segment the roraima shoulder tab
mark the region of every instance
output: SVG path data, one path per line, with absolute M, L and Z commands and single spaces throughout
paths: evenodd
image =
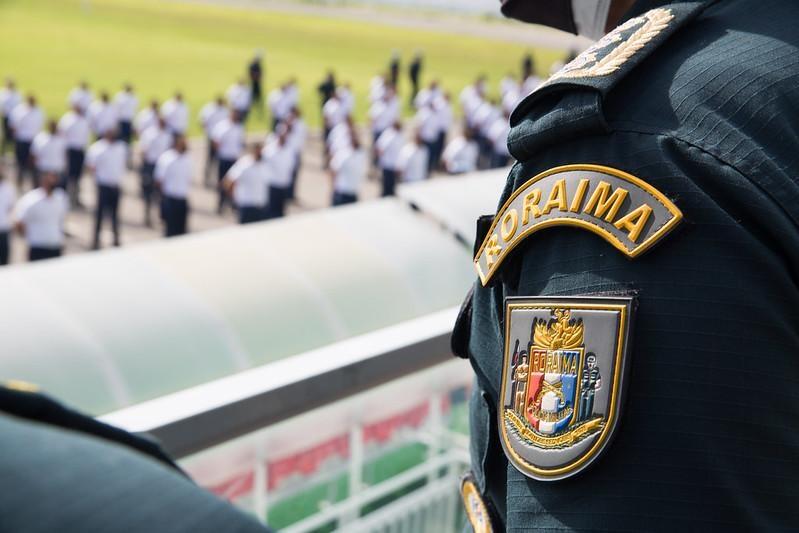
M 587 49 L 544 82 L 522 100 L 511 116 L 511 125 L 517 124 L 540 98 L 557 91 L 578 88 L 589 88 L 597 90 L 604 96 L 637 65 L 645 59 L 672 35 L 702 12 L 708 5 L 708 1 L 691 1 L 674 3 L 648 11 L 623 23 Z

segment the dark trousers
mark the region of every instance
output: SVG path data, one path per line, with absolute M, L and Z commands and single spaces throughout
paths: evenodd
M 223 181 L 226 174 L 235 163 L 235 160 L 231 159 L 226 159 L 220 158 L 218 161 L 218 212 L 222 213 L 224 206 L 228 201 L 228 198 L 223 186 Z
M 210 186 L 212 182 L 211 181 L 212 169 L 217 163 L 217 151 L 213 141 L 209 138 L 207 138 L 207 144 L 208 148 L 207 157 L 204 175 L 204 181 L 206 186 Z
M 382 171 L 382 196 L 391 196 L 395 194 L 395 190 L 397 178 L 397 171 L 392 169 L 384 168 Z
M 29 249 L 29 261 L 35 261 L 49 259 L 59 257 L 62 253 L 61 247 L 53 248 L 45 247 L 41 247 L 31 246 Z
M 141 193 L 144 204 L 144 218 L 146 226 L 151 224 L 151 208 L 153 203 L 155 192 L 155 187 L 154 174 L 155 164 L 153 163 L 143 162 L 140 169 L 141 189 Z
M 119 246 L 118 208 L 120 193 L 120 187 L 104 185 L 98 185 L 98 201 L 95 216 L 94 247 L 99 249 L 100 241 L 100 234 L 103 218 L 107 217 L 110 218 L 115 246 Z
M 434 143 L 434 147 L 433 151 L 430 155 L 430 160 L 432 163 L 431 168 L 436 169 L 438 168 L 443 151 L 446 140 L 446 132 L 441 131 Z
M 15 154 L 17 165 L 17 185 L 22 186 L 25 174 L 29 174 L 33 179 L 33 167 L 31 163 L 30 151 L 32 142 L 28 141 L 15 141 Z
M 11 129 L 9 117 L 3 115 L 2 122 L 2 134 L 3 132 L 2 144 L 0 144 L 0 155 L 5 154 L 9 146 L 13 146 L 14 143 L 12 130 Z
M 126 144 L 130 144 L 132 139 L 132 125 L 130 121 L 119 121 L 118 128 L 118 133 L 119 139 L 126 143 Z
M 0 265 L 4 265 L 8 264 L 9 256 L 9 231 L 0 231 Z
M 434 166 L 434 159 L 437 140 L 431 141 L 423 141 L 423 142 L 427 149 L 428 157 L 428 177 Z
M 288 188 L 286 188 L 270 185 L 269 190 L 269 201 L 266 213 L 266 218 L 269 219 L 283 217 L 285 213 L 285 205 L 288 194 Z
M 294 166 L 292 172 L 292 178 L 290 186 L 288 192 L 287 199 L 292 200 L 295 198 L 295 193 L 297 180 L 299 172 L 301 167 L 302 161 L 301 155 L 298 153 L 295 158 Z
M 333 193 L 332 204 L 333 206 L 337 206 L 349 204 L 357 202 L 357 195 L 349 193 L 335 192 Z
M 249 206 L 240 206 L 238 208 L 239 224 L 245 224 L 258 222 L 264 219 L 265 215 L 265 207 Z
M 189 208 L 187 200 L 184 198 L 165 196 L 163 198 L 163 211 L 165 222 L 165 237 L 171 237 L 185 234 L 187 231 L 187 221 Z
M 68 148 L 67 153 L 68 164 L 67 171 L 67 178 L 65 186 L 70 198 L 74 204 L 78 203 L 79 197 L 79 183 L 83 173 L 85 157 L 85 151 L 81 149 Z

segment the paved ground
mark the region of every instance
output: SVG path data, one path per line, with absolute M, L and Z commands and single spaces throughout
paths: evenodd
M 297 191 L 297 201 L 288 207 L 289 215 L 300 212 L 328 207 L 332 193 L 331 181 L 328 174 L 322 169 L 322 152 L 320 132 L 311 132 L 307 140 L 302 169 L 298 178 Z M 205 141 L 200 138 L 191 141 L 191 149 L 195 162 L 195 177 L 190 196 L 191 212 L 189 218 L 189 232 L 199 232 L 237 223 L 235 215 L 228 209 L 222 216 L 216 213 L 217 194 L 215 189 L 206 188 L 202 181 L 202 171 L 204 167 Z M 123 182 L 123 194 L 120 204 L 121 241 L 123 246 L 128 243 L 144 241 L 162 237 L 163 230 L 154 209 L 154 227 L 150 228 L 143 224 L 143 204 L 139 194 L 139 178 L 136 172 L 130 171 Z M 96 191 L 91 177 L 87 173 L 82 180 L 81 201 L 90 209 L 71 211 L 67 217 L 66 228 L 67 235 L 65 253 L 70 254 L 90 251 L 93 237 L 93 209 Z M 12 242 L 11 263 L 25 262 L 27 255 L 27 249 L 23 240 L 15 235 Z M 362 185 L 360 196 L 363 200 L 378 197 L 380 188 L 376 179 L 371 179 Z M 9 153 L 1 163 L 4 174 L 14 180 L 16 169 Z M 110 246 L 112 241 L 110 224 L 106 222 L 106 226 L 101 234 L 102 246 Z

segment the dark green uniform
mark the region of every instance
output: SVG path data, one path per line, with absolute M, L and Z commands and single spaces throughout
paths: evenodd
M 0 387 L 0 532 L 19 533 L 88 533 L 92 532 L 159 533 L 197 533 L 202 532 L 263 533 L 269 531 L 251 518 L 192 483 L 154 441 L 104 424 L 64 407 L 54 400 L 36 393 Z
M 799 528 L 799 324 L 799 2 L 784 0 L 723 0 L 699 2 L 639 2 L 628 17 L 639 16 L 659 6 L 669 15 L 643 31 L 635 24 L 618 40 L 603 42 L 593 57 L 582 57 L 523 101 L 513 115 L 508 147 L 519 162 L 511 171 L 500 205 L 532 177 L 560 165 L 593 164 L 614 168 L 642 179 L 674 203 L 684 215 L 680 224 L 644 254 L 631 259 L 604 239 L 583 228 L 556 224 L 526 236 L 505 259 L 485 286 L 479 280 L 457 324 L 453 340 L 455 351 L 470 358 L 477 377 L 471 404 L 471 449 L 474 480 L 494 516 L 494 530 L 769 531 Z M 502 446 L 497 414 L 503 370 L 506 297 L 575 296 L 632 296 L 638 301 L 630 341 L 630 365 L 626 394 L 614 440 L 590 467 L 569 479 L 548 482 L 531 479 L 510 463 Z M 491 219 L 478 221 L 478 246 L 486 239 Z M 602 387 L 609 386 L 607 369 L 602 369 Z

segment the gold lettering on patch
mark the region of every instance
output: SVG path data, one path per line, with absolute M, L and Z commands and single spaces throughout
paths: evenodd
M 548 199 L 542 210 L 543 215 L 547 215 L 553 208 L 557 208 L 562 211 L 567 211 L 568 207 L 567 202 L 566 181 L 564 178 L 556 181 L 551 191 Z
M 501 234 L 503 241 L 508 242 L 515 235 L 518 224 L 518 215 L 516 209 L 510 209 L 503 217 L 501 225 Z
M 612 222 L 621 208 L 624 201 L 629 193 L 624 188 L 618 188 L 610 194 L 611 186 L 607 181 L 600 181 L 596 189 L 590 198 L 584 210 L 585 213 L 590 213 L 593 209 L 593 215 L 600 219 L 604 216 L 605 222 Z
M 537 205 L 540 201 L 541 197 L 541 189 L 536 188 L 524 197 L 523 204 L 522 224 L 526 226 L 529 222 L 529 218 L 531 214 L 535 218 L 541 217 L 541 213 Z
M 590 184 L 590 180 L 586 178 L 580 180 L 575 196 L 569 208 L 569 211 L 575 213 L 579 212 L 585 195 L 587 191 Z
M 649 219 L 652 213 L 652 208 L 645 204 L 642 205 L 629 213 L 617 221 L 614 225 L 618 229 L 628 231 L 628 238 L 633 242 L 637 242 L 646 223 Z
M 487 249 L 486 247 L 487 265 L 490 267 L 494 263 L 501 252 L 501 248 L 498 244 L 498 238 L 496 234 L 492 234 L 488 242 Z

